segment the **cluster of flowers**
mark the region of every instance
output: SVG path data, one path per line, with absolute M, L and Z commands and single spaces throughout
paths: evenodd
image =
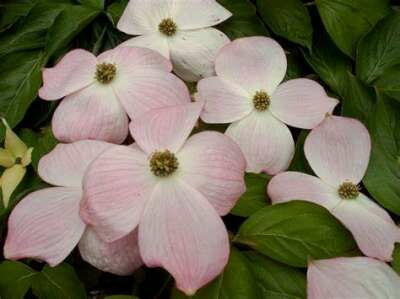
M 214 0 L 194 1 L 139 1 L 131 0 L 117 27 L 130 34 L 140 35 L 97 57 L 86 51 L 78 49 L 67 53 L 56 66 L 43 71 L 43 85 L 38 95 L 47 100 L 63 99 L 53 116 L 52 127 L 55 136 L 63 143 L 41 159 L 38 168 L 40 178 L 54 186 L 28 194 L 15 208 L 10 215 L 4 253 L 8 259 L 36 258 L 55 266 L 64 260 L 77 245 L 83 259 L 102 270 L 122 275 L 130 274 L 144 263 L 150 267 L 163 267 L 172 274 L 179 289 L 190 295 L 220 274 L 227 263 L 230 245 L 227 231 L 220 217 L 228 213 L 245 190 L 244 172 L 266 172 L 274 176 L 268 186 L 268 193 L 273 203 L 302 198 L 324 206 L 352 232 L 362 252 L 368 257 L 340 258 L 310 262 L 308 273 L 308 297 L 313 298 L 331 298 L 340 291 L 344 298 L 367 298 L 363 283 L 384 283 L 389 295 L 400 291 L 400 280 L 389 266 L 375 259 L 390 261 L 395 241 L 400 241 L 400 231 L 385 210 L 359 192 L 358 184 L 366 171 L 370 154 L 370 137 L 365 127 L 357 120 L 331 115 L 338 101 L 330 98 L 319 84 L 308 79 L 296 79 L 283 82 L 287 65 L 285 53 L 279 44 L 267 37 L 253 37 L 238 39 L 232 42 L 222 33 L 210 27 L 227 19 L 231 14 Z M 320 179 L 303 173 L 285 172 L 294 155 L 294 140 L 287 125 L 312 130 L 305 142 L 304 151 L 309 164 Z M 231 123 L 224 134 L 213 131 L 204 131 L 190 136 L 199 118 L 207 123 Z M 193 102 L 185 83 L 171 73 L 172 69 L 184 80 L 199 80 Z M 135 143 L 120 146 L 130 133 Z

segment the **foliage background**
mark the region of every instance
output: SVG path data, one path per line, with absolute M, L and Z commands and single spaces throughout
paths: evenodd
M 233 13 L 233 17 L 217 27 L 233 39 L 245 36 L 264 35 L 277 39 L 287 52 L 288 64 L 287 79 L 306 77 L 319 81 L 331 95 L 341 101 L 335 113 L 359 119 L 369 128 L 373 143 L 371 161 L 362 185 L 363 191 L 389 211 L 397 222 L 400 215 L 400 14 L 398 1 L 382 0 L 316 0 L 312 2 L 295 0 L 217 0 Z M 6 220 L 13 207 L 27 193 L 47 186 L 36 174 L 38 160 L 58 143 L 52 135 L 50 125 L 52 115 L 57 103 L 39 100 L 36 93 L 41 85 L 41 68 L 54 65 L 69 49 L 83 48 L 97 54 L 116 46 L 129 37 L 114 28 L 128 0 L 3 0 L 0 4 L 0 115 L 6 118 L 28 145 L 34 147 L 32 167 L 22 183 L 14 193 L 9 208 L 0 207 L 0 229 L 3 243 L 6 231 Z M 301 201 L 270 206 L 264 190 L 269 177 L 264 175 L 247 174 L 246 178 L 247 190 L 233 210 L 224 220 L 231 233 L 232 249 L 230 261 L 223 274 L 196 294 L 194 298 L 306 298 L 306 260 L 339 256 L 361 255 L 352 237 L 341 224 L 322 207 Z M 54 269 L 32 260 L 20 262 L 3 261 L 0 265 L 0 296 L 6 299 L 33 298 L 54 299 L 106 298 L 111 299 L 146 298 L 186 298 L 173 287 L 173 279 L 164 270 L 141 268 L 130 277 L 121 277 L 101 272 L 82 261 L 76 251 L 65 262 Z M 312 174 L 302 150 L 307 130 L 292 130 L 297 141 L 296 154 L 290 169 Z M 400 271 L 400 246 L 394 253 L 393 269 Z M 207 125 L 208 130 L 221 128 Z M 2 127 L 0 139 L 5 135 Z

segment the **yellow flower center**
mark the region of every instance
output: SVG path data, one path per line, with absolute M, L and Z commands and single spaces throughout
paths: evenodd
M 175 22 L 170 18 L 166 18 L 161 21 L 158 27 L 160 32 L 165 35 L 168 36 L 172 36 L 175 34 L 177 30 L 177 26 Z
M 97 64 L 95 76 L 96 80 L 102 84 L 107 84 L 109 83 L 115 78 L 117 70 L 116 65 L 111 63 L 99 63 L 101 64 Z
M 357 198 L 359 194 L 359 190 L 358 186 L 350 182 L 344 182 L 339 186 L 338 193 L 341 199 L 355 199 Z
M 175 155 L 168 150 L 164 150 L 166 151 L 157 151 L 152 154 L 150 161 L 150 168 L 154 175 L 161 177 L 166 177 L 170 175 L 176 171 L 178 169 L 179 163 Z
M 256 92 L 253 98 L 253 104 L 255 109 L 259 111 L 264 111 L 268 109 L 270 105 L 270 98 L 266 92 L 262 90 Z

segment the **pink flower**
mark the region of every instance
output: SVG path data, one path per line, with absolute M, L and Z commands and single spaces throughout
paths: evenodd
M 101 270 L 123 275 L 129 274 L 139 267 L 142 263 L 137 246 L 137 231 L 133 232 L 123 238 L 112 243 L 106 243 L 101 240 L 92 229 L 86 226 L 79 215 L 80 203 L 82 199 L 82 178 L 88 166 L 100 153 L 114 145 L 105 142 L 85 140 L 69 144 L 58 144 L 55 149 L 40 160 L 39 167 L 39 174 L 43 180 L 55 186 L 34 192 L 25 197 L 13 210 L 10 216 L 8 224 L 8 233 L 4 247 L 4 256 L 8 259 L 34 258 L 45 261 L 51 266 L 55 266 L 63 261 L 78 244 L 82 258 Z
M 338 258 L 313 261 L 309 264 L 307 274 L 307 299 L 331 299 L 335 298 L 346 299 L 356 299 L 399 298 L 400 292 L 400 277 L 393 269 L 383 262 L 371 258 L 363 257 L 353 257 L 349 258 Z
M 202 77 L 207 77 L 214 74 L 214 58 L 221 47 L 230 41 L 225 34 L 215 29 L 210 27 L 220 23 L 229 18 L 232 14 L 214 0 L 189 0 L 185 1 L 179 0 L 130 0 L 117 26 L 119 30 L 128 34 L 140 36 L 130 39 L 121 45 L 126 46 L 138 46 L 153 49 L 172 61 L 175 73 L 187 81 L 196 81 Z
M 151 267 L 161 266 L 170 272 L 176 280 L 178 288 L 190 295 L 217 276 L 223 269 L 227 262 L 229 254 L 229 244 L 227 231 L 219 215 L 224 215 L 228 213 L 245 190 L 244 179 L 245 160 L 238 146 L 229 137 L 217 132 L 205 131 L 192 136 L 187 140 L 200 114 L 202 103 L 191 103 L 152 110 L 132 122 L 130 129 L 137 144 L 129 146 L 117 146 L 105 152 L 89 167 L 84 183 L 84 199 L 81 212 L 84 220 L 93 227 L 102 239 L 111 242 L 125 236 L 138 227 L 140 253 L 145 264 Z
M 128 117 L 134 118 L 153 108 L 190 102 L 190 96 L 184 83 L 176 77 L 169 73 L 172 68 L 170 62 L 157 53 L 149 49 L 126 47 L 120 47 L 113 50 L 107 51 L 96 57 L 91 53 L 81 49 L 74 50 L 65 55 L 55 67 L 43 70 L 43 77 L 44 85 L 39 91 L 40 97 L 47 100 L 56 100 L 65 97 L 58 107 L 54 114 L 52 124 L 54 135 L 63 142 L 70 142 L 87 139 L 96 139 L 116 143 L 122 143 L 128 134 Z
M 328 97 L 323 88 L 316 82 L 306 79 L 298 79 L 290 80 L 279 85 L 286 73 L 287 61 L 283 50 L 278 43 L 268 37 L 250 37 L 238 39 L 225 46 L 219 53 L 215 61 L 216 77 L 212 77 L 201 80 L 198 84 L 199 97 L 205 102 L 205 109 L 201 116 L 202 120 L 208 123 L 232 123 L 228 128 L 225 133 L 237 142 L 243 151 L 247 161 L 247 172 L 257 172 L 265 171 L 270 174 L 275 174 L 287 169 L 294 154 L 294 143 L 291 133 L 286 124 L 296 127 L 310 129 L 322 121 L 326 113 L 332 112 L 337 103 L 335 99 Z
M 361 181 L 366 171 L 370 155 L 371 145 L 369 133 L 363 124 L 354 119 L 335 116 L 327 116 L 324 121 L 310 132 L 305 142 L 304 151 L 307 159 L 312 169 L 319 178 L 298 172 L 287 172 L 279 174 L 272 179 L 268 186 L 268 193 L 273 203 L 285 202 L 295 199 L 301 199 L 310 201 L 325 207 L 351 231 L 360 249 L 365 255 L 386 261 L 390 261 L 395 242 L 400 241 L 400 231 L 386 211 L 359 191 L 358 185 Z

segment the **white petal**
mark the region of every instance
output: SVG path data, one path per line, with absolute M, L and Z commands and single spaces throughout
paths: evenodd
M 170 56 L 169 51 L 169 47 L 167 39 L 158 32 L 155 32 L 155 33 L 139 36 L 129 39 L 118 46 L 131 47 L 138 47 L 147 48 L 156 51 L 169 60 Z

